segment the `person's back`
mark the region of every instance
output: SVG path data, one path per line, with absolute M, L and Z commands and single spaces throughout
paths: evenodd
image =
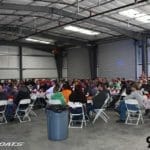
M 68 89 L 64 89 L 66 90 L 62 90 L 62 93 L 65 98 L 66 102 L 67 103 L 68 103 L 70 94 L 72 93 L 72 91 Z
M 97 109 L 101 108 L 105 101 L 108 95 L 109 94 L 107 90 L 105 90 L 105 85 L 101 84 L 99 84 L 98 87 L 99 92 L 93 99 L 93 106 L 96 110 Z
M 26 99 L 30 98 L 30 92 L 28 88 L 29 87 L 23 86 L 19 89 L 19 91 L 14 101 L 15 104 L 18 105 L 21 99 Z
M 67 104 L 69 100 L 69 96 L 70 96 L 72 92 L 70 88 L 69 84 L 64 84 L 62 88 L 62 93 L 65 99 L 66 103 Z
M 100 91 L 99 94 L 94 97 L 93 102 L 93 107 L 96 109 L 101 108 L 105 101 L 107 97 L 107 92 L 105 91 Z
M 7 96 L 3 89 L 2 85 L 0 85 L 0 100 L 7 100 Z
M 69 97 L 69 101 L 74 102 L 86 103 L 86 98 L 83 92 L 82 91 L 82 87 L 81 89 L 80 85 L 76 85 L 75 88 L 75 89 L 71 94 Z
M 130 95 L 126 96 L 125 99 L 136 99 L 141 107 L 143 107 L 143 103 L 144 97 L 141 91 L 137 90 L 133 91 L 132 91 Z

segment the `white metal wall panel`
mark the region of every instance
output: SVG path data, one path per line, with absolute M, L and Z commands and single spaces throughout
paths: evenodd
M 135 64 L 135 54 L 134 41 L 132 40 L 121 40 L 123 41 L 119 41 L 107 44 L 101 45 L 99 45 L 98 56 L 98 76 L 106 77 L 110 78 L 119 77 L 124 77 L 128 79 L 135 79 Z
M 67 57 L 66 55 L 63 59 L 63 71 L 62 75 L 63 73 L 63 78 L 67 78 L 68 76 L 68 68 Z
M 57 78 L 57 72 L 55 60 L 52 54 L 47 52 L 37 50 L 29 48 L 23 48 L 23 70 L 24 68 L 23 74 L 23 78 Z
M 0 70 L 0 79 L 18 79 L 19 77 L 19 70 L 10 70 L 12 69 L 8 70 L 9 69 L 5 70 Z
M 55 70 L 24 70 L 23 72 L 24 78 L 57 78 L 57 71 Z
M 10 55 L 11 54 L 18 55 L 18 47 L 12 46 L 0 46 L 0 54 L 2 55 L 3 54 L 8 55 L 6 54 Z
M 19 72 L 18 67 L 19 69 L 18 53 L 18 47 L 10 46 L 0 46 L 0 79 L 15 79 L 17 78 L 18 80 L 19 76 Z
M 61 74 L 63 74 L 63 78 L 67 78 L 67 74 L 68 70 L 67 69 L 63 69 L 63 73 Z
M 0 68 L 17 68 L 19 67 L 18 63 L 19 65 L 18 60 L 18 56 L 10 56 L 0 55 Z
M 88 51 L 86 48 L 84 48 L 78 47 L 80 48 L 76 48 L 70 49 L 68 51 L 68 78 L 81 78 L 79 79 L 85 78 L 89 78 L 90 76 L 89 58 Z
M 56 66 L 55 62 L 54 57 L 44 57 L 40 56 L 42 57 L 30 56 L 23 56 L 23 68 L 52 68 L 52 69 L 56 68 Z

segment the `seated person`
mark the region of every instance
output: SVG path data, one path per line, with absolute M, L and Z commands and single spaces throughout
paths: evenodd
M 98 88 L 98 94 L 94 97 L 93 98 L 93 105 L 88 103 L 87 106 L 87 113 L 89 116 L 89 112 L 92 111 L 94 112 L 94 109 L 100 109 L 103 105 L 105 101 L 109 94 L 109 92 L 105 87 L 105 85 L 101 83 L 102 84 L 99 84 L 97 88 Z
M 14 103 L 17 107 L 18 105 L 20 101 L 20 100 L 25 99 L 30 99 L 30 92 L 27 86 L 23 85 L 19 88 L 19 90 L 16 96 L 16 97 L 13 102 L 14 102 Z
M 98 87 L 98 91 L 99 91 L 97 95 L 93 98 L 93 105 L 94 109 L 98 109 L 101 108 L 105 101 L 109 93 L 110 92 L 105 89 L 105 85 L 103 84 L 99 84 Z
M 5 93 L 2 85 L 0 85 L 0 100 L 7 100 L 7 96 L 6 93 Z
M 131 94 L 129 95 L 124 98 L 125 100 L 132 99 L 136 99 L 138 102 L 140 107 L 143 107 L 143 101 L 144 97 L 141 91 L 140 91 L 138 83 L 135 83 L 131 85 Z M 120 115 L 120 119 L 116 121 L 119 123 L 124 123 L 126 119 L 126 112 L 127 110 L 124 100 L 121 100 L 119 106 L 118 105 L 117 109 Z M 136 107 L 132 106 L 131 105 L 132 109 L 136 109 L 134 108 Z
M 69 101 L 71 102 L 75 102 L 86 103 L 86 97 L 83 92 L 82 89 L 83 88 L 79 85 L 77 85 L 76 84 L 75 89 L 71 94 L 69 97 Z
M 65 99 L 66 105 L 68 103 L 70 94 L 72 93 L 71 89 L 69 85 L 69 83 L 65 83 L 62 88 L 62 93 Z

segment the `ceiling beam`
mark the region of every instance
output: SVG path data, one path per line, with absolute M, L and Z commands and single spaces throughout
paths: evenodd
M 59 43 L 62 44 L 62 43 L 65 44 L 65 43 L 68 44 L 70 43 L 76 45 L 84 45 L 88 42 L 86 41 L 82 41 L 74 38 L 63 36 L 51 34 L 43 33 L 41 33 L 37 34 L 37 36 L 42 37 L 49 39 L 51 39 L 57 42 L 55 43 L 58 44 L 59 47 Z M 2 28 L 0 25 L 0 31 L 4 31 L 9 32 L 16 33 L 20 34 L 21 33 L 26 36 L 27 35 L 31 34 L 36 32 L 37 31 L 32 31 L 32 29 L 28 28 L 21 28 L 17 26 L 7 26 L 3 25 Z
M 13 46 L 21 46 L 33 48 L 35 49 L 49 51 L 49 52 L 53 49 L 57 47 L 55 46 L 54 46 L 47 44 L 48 45 L 37 43 L 31 43 L 20 41 L 15 42 L 13 41 L 4 40 L 0 40 L 0 45 L 6 45 L 10 46 L 8 45 Z
M 116 8 L 106 11 L 96 14 L 91 16 L 85 17 L 81 15 L 66 11 L 66 10 L 59 9 L 55 8 L 51 8 L 46 6 L 39 6 L 23 5 L 17 4 L 3 3 L 0 5 L 0 9 L 18 10 L 30 11 L 35 12 L 41 12 L 45 13 L 61 15 L 62 16 L 71 18 L 76 20 L 69 23 L 74 23 L 79 21 L 83 21 L 92 24 L 96 24 L 94 25 L 105 27 L 112 30 L 127 36 L 136 39 L 141 39 L 141 34 L 140 34 L 136 32 L 125 29 L 118 26 L 113 25 L 105 22 L 99 21 L 95 19 L 92 19 L 92 17 L 94 17 L 102 15 L 119 10 L 125 8 L 136 5 L 149 1 L 147 0 L 142 0 L 135 3 L 132 3 Z

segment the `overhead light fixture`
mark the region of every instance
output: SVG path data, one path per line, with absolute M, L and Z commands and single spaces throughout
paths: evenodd
M 136 18 L 136 20 L 144 23 L 150 23 L 150 15 L 144 15 L 146 16 Z
M 39 43 L 46 44 L 50 44 L 52 42 L 49 41 L 41 40 L 33 38 L 26 38 L 25 40 L 27 41 Z
M 127 10 L 119 12 L 119 14 L 130 18 L 136 18 L 141 17 L 147 14 L 141 13 L 138 11 L 134 9 L 130 9 L 128 10 Z
M 80 33 L 88 35 L 93 35 L 91 36 L 96 35 L 100 34 L 101 33 L 90 30 L 78 27 L 69 25 L 67 26 L 65 26 L 64 29 L 67 30 Z
M 146 13 L 140 13 L 139 11 L 132 9 L 128 9 L 130 10 L 127 10 L 119 12 L 119 14 L 130 18 L 134 18 L 137 22 L 138 21 L 145 23 L 150 23 L 150 15 L 144 14 Z

